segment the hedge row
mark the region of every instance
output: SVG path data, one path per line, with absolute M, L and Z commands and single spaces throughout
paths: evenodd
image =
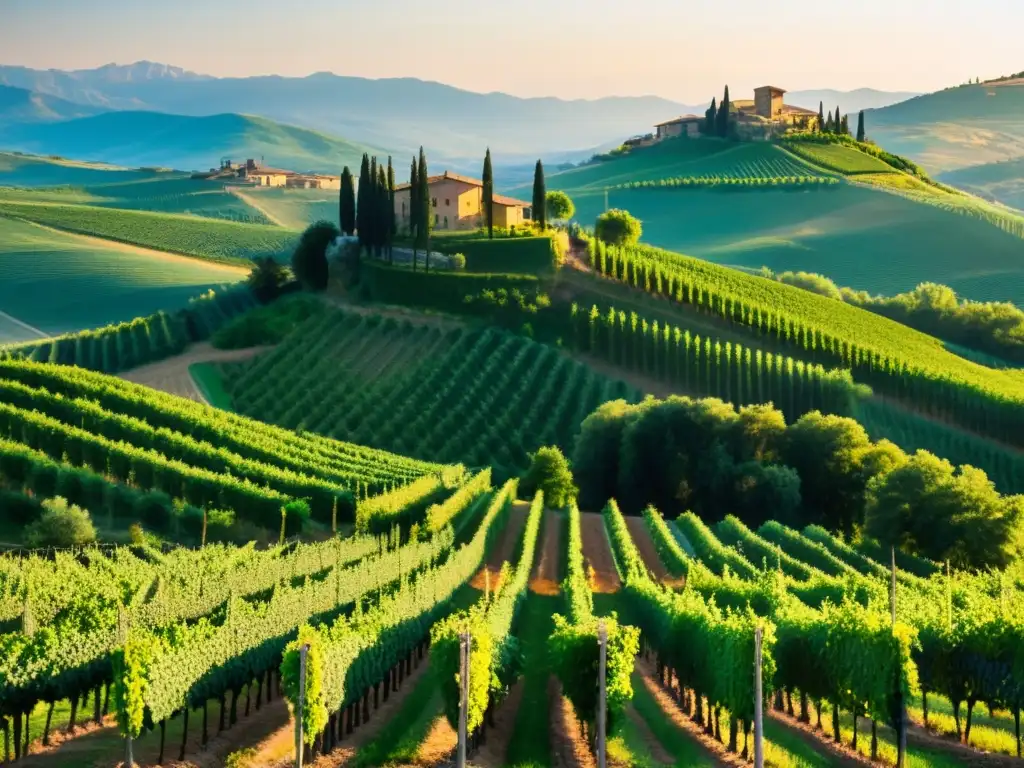
M 445 254 L 462 253 L 466 258 L 466 271 L 476 273 L 546 274 L 557 268 L 561 258 L 556 238 L 553 234 L 540 236 L 489 239 L 485 238 L 440 240 L 435 243 L 436 249 Z
M 477 274 L 446 271 L 426 272 L 391 266 L 371 260 L 364 260 L 360 279 L 371 300 L 386 303 L 418 306 L 453 312 L 463 312 L 466 297 L 476 295 L 485 290 L 518 289 L 525 292 L 537 289 L 539 281 L 535 276 L 519 274 Z

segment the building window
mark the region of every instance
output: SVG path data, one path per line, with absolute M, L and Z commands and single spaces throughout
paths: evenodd
M 403 218 L 406 217 L 406 206 L 405 202 L 402 202 L 401 212 Z
M 437 206 L 437 198 L 433 198 L 432 201 L 432 205 L 435 209 Z
M 450 199 L 446 199 L 445 202 L 446 207 L 450 207 Z
M 438 214 L 435 214 L 435 226 L 439 224 L 439 220 L 440 218 Z
M 444 227 L 446 230 L 449 226 L 449 221 L 447 216 L 445 216 L 444 219 Z

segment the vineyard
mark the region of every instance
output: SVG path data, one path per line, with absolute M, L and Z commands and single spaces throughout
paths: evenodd
M 937 339 L 834 300 L 758 277 L 643 245 L 625 250 L 606 247 L 590 241 L 590 265 L 601 274 L 654 295 L 664 297 L 689 310 L 720 319 L 727 324 L 798 350 L 807 360 L 850 369 L 855 379 L 886 395 L 910 402 L 916 410 L 941 418 L 982 435 L 1018 445 L 1024 432 L 1024 387 L 1021 379 L 1010 372 L 990 369 L 961 358 L 945 350 Z
M 783 143 L 786 149 L 798 157 L 823 168 L 846 175 L 852 175 L 868 173 L 894 173 L 895 169 L 881 160 L 852 147 L 841 144 L 789 141 Z
M 284 228 L 216 220 L 190 216 L 81 205 L 0 201 L 0 216 L 33 222 L 57 229 L 218 262 L 238 264 L 260 256 L 281 256 L 290 252 L 299 233 Z
M 207 339 L 233 318 L 254 308 L 257 304 L 255 296 L 246 286 L 216 292 L 212 290 L 191 300 L 184 308 L 172 313 L 160 312 L 130 321 L 36 342 L 0 347 L 0 357 L 10 357 L 75 366 L 105 373 L 116 373 L 178 354 L 189 344 Z
M 197 541 L 205 532 L 208 510 L 216 510 L 229 536 L 234 523 L 243 537 L 264 538 L 284 525 L 289 536 L 309 524 L 336 529 L 339 523 L 354 522 L 357 501 L 401 486 L 425 474 L 453 473 L 442 467 L 312 435 L 300 435 L 110 377 L 74 368 L 9 359 L 0 361 L 0 434 L 3 440 L 0 473 L 8 490 L 23 495 L 18 503 L 23 524 L 39 516 L 38 500 L 57 495 L 90 511 L 100 523 L 112 528 L 140 518 L 148 529 L 179 539 Z M 290 503 L 297 498 L 306 500 L 299 508 Z
M 604 377 L 553 348 L 492 328 L 481 330 L 413 323 L 380 316 L 340 311 L 309 319 L 274 350 L 246 364 L 225 367 L 225 382 L 237 412 L 291 429 L 308 430 L 331 437 L 444 463 L 460 463 L 472 467 L 493 466 L 499 478 L 525 472 L 529 454 L 545 444 L 570 449 L 582 419 L 601 403 L 621 397 L 635 403 L 641 394 L 624 384 Z

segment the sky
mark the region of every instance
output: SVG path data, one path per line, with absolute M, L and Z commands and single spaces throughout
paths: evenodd
M 686 103 L 701 103 L 727 83 L 735 93 L 768 83 L 792 90 L 815 88 L 933 91 L 980 75 L 981 79 L 1024 70 L 1020 31 L 1024 26 L 1024 0 L 853 0 L 512 0 L 159 0 L 0 0 L 0 64 L 63 69 L 91 68 L 113 62 L 156 61 L 215 76 L 281 75 L 302 76 L 321 71 L 373 78 L 413 76 L 475 91 L 569 98 L 654 94 Z

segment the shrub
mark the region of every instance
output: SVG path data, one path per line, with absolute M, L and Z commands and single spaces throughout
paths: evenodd
M 819 274 L 800 271 L 796 272 L 788 271 L 778 275 L 776 279 L 780 282 L 807 290 L 833 299 L 842 300 L 842 295 L 838 286 L 830 279 Z
M 38 500 L 13 491 L 0 490 L 0 508 L 6 521 L 19 525 L 28 525 L 38 519 L 42 512 L 42 506 Z
M 254 258 L 254 266 L 247 279 L 247 284 L 261 303 L 265 303 L 274 299 L 280 294 L 282 287 L 291 279 L 288 271 L 283 265 L 279 265 L 272 256 Z
M 573 202 L 569 196 L 563 191 L 552 191 L 547 193 L 546 198 L 547 211 L 549 219 L 556 220 L 567 220 L 572 218 L 575 213 L 575 207 Z
M 304 321 L 324 311 L 324 305 L 316 297 L 300 294 L 286 297 L 265 306 L 256 308 L 236 318 L 216 332 L 211 340 L 212 345 L 219 349 L 239 349 L 264 344 L 275 344 L 281 341 Z
M 95 542 L 96 532 L 87 511 L 69 503 L 59 496 L 42 502 L 43 513 L 40 518 L 27 527 L 25 537 L 29 547 L 66 547 L 81 546 Z
M 168 530 L 172 519 L 173 505 L 171 498 L 167 494 L 160 492 L 152 492 L 141 495 L 136 501 L 134 507 L 135 515 L 144 523 L 151 528 L 162 531 Z
M 452 269 L 462 271 L 460 270 L 465 270 L 467 261 L 465 255 L 461 253 L 455 253 L 450 257 L 450 262 Z
M 340 236 L 340 232 L 335 224 L 327 221 L 318 221 L 307 228 L 301 236 L 292 257 L 292 267 L 296 277 L 307 289 L 317 291 L 324 290 L 327 286 L 329 274 L 327 256 L 327 248 Z
M 612 209 L 600 215 L 597 219 L 595 227 L 595 236 L 607 244 L 622 247 L 632 245 L 639 241 L 642 233 L 642 226 L 640 221 L 624 210 L 618 209 Z
M 556 509 L 564 507 L 576 499 L 578 491 L 573 481 L 573 475 L 568 461 L 557 446 L 541 447 L 531 458 L 531 465 L 521 482 L 520 491 L 527 497 L 531 496 L 538 490 L 542 491 L 547 505 Z

